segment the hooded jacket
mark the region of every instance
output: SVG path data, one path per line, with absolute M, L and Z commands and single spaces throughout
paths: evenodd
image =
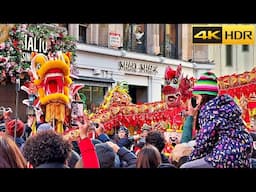
M 204 159 L 211 164 L 216 168 L 250 168 L 250 159 L 252 151 L 252 138 L 245 128 L 245 125 L 241 117 L 242 112 L 240 108 L 234 101 L 231 96 L 227 95 L 221 95 L 207 102 L 201 109 L 199 115 L 199 123 L 200 129 L 196 137 L 196 144 L 189 158 L 189 161 L 205 157 Z

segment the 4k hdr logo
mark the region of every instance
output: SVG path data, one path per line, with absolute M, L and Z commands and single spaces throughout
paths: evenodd
M 193 43 L 196 44 L 245 44 L 249 45 L 250 44 L 254 44 L 255 32 L 255 26 L 253 25 L 224 25 L 220 27 L 213 26 L 215 27 L 206 26 L 202 26 L 198 27 L 193 26 Z

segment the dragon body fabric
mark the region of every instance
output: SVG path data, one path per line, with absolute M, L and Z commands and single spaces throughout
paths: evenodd
M 100 105 L 95 114 L 88 114 L 89 118 L 93 121 L 98 121 L 103 123 L 107 131 L 112 132 L 114 127 L 118 127 L 120 124 L 124 125 L 130 129 L 131 133 L 133 133 L 133 131 L 140 132 L 140 129 L 144 123 L 146 123 L 153 126 L 157 123 L 161 123 L 163 131 L 172 129 L 181 131 L 184 119 L 183 115 L 183 111 L 185 111 L 187 105 L 187 101 L 191 96 L 191 87 L 192 85 L 191 80 L 183 76 L 181 72 L 181 65 L 179 65 L 175 71 L 171 67 L 167 67 L 165 73 L 165 84 L 162 91 L 164 96 L 163 100 L 159 101 L 152 102 L 139 104 L 132 104 L 131 99 L 126 86 L 125 88 L 120 82 L 105 95 L 103 103 Z

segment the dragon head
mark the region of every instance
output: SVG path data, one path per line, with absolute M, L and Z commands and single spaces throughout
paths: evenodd
M 169 66 L 166 68 L 165 73 L 165 86 L 164 86 L 162 91 L 165 96 L 166 101 L 169 107 L 170 106 L 175 106 L 179 103 L 180 97 L 181 93 L 180 95 L 179 86 L 182 75 L 181 77 L 181 63 L 177 68 L 176 72 L 175 70 L 174 70 Z
M 59 102 L 65 104 L 69 104 L 69 87 L 72 82 L 70 75 L 70 57 L 71 57 L 69 53 L 64 54 L 58 51 L 53 57 L 42 54 L 32 54 L 31 66 L 31 70 L 33 74 L 34 81 L 34 85 L 38 88 L 38 94 L 40 102 L 43 105 L 54 102 Z

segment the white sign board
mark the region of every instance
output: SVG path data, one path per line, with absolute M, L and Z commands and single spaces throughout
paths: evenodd
M 121 46 L 121 35 L 118 33 L 110 32 L 109 35 L 109 47 L 113 48 L 117 48 Z

